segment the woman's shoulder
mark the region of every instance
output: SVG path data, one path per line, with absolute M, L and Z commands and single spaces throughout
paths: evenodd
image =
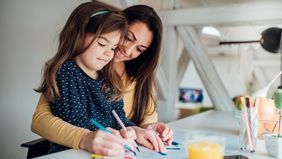
M 136 80 L 132 80 L 125 72 L 121 77 L 122 80 L 124 84 L 127 91 L 129 91 L 135 88 L 136 86 Z

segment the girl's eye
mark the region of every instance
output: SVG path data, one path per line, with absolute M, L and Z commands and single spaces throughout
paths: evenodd
M 141 53 L 144 51 L 142 50 L 138 48 L 137 47 L 137 51 Z
M 115 48 L 111 48 L 112 51 L 114 51 L 118 48 L 116 46 Z
M 102 47 L 106 46 L 104 45 L 106 44 L 103 44 L 99 42 L 98 41 L 98 45 Z

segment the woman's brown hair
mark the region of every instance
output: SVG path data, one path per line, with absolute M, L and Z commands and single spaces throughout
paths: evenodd
M 113 8 L 106 7 L 97 2 L 87 2 L 78 6 L 71 14 L 61 32 L 59 36 L 59 43 L 58 50 L 55 56 L 48 61 L 45 66 L 41 86 L 35 91 L 43 93 L 48 101 L 52 101 L 60 97 L 59 91 L 56 82 L 56 75 L 62 64 L 68 60 L 73 59 L 84 52 L 91 44 L 85 46 L 84 41 L 85 43 L 86 34 L 94 35 L 92 42 L 98 37 L 102 34 L 109 33 L 115 31 L 120 31 L 123 36 L 127 34 L 127 27 L 128 29 L 127 21 L 125 17 L 122 12 Z M 113 63 L 112 61 L 102 69 L 101 72 L 105 78 L 108 83 L 106 85 L 111 87 L 114 91 L 115 98 L 121 97 L 123 90 L 123 85 L 122 81 L 118 75 L 113 68 Z
M 152 7 L 144 5 L 134 5 L 123 10 L 128 20 L 129 25 L 133 24 L 137 22 L 141 22 L 147 25 L 147 26 L 153 33 L 153 39 L 151 45 L 135 59 L 130 60 L 125 62 L 126 73 L 127 73 L 131 81 L 136 81 L 136 85 L 134 97 L 133 101 L 133 105 L 132 120 L 135 124 L 140 125 L 144 120 L 144 116 L 149 113 L 153 113 L 156 109 L 156 101 L 154 89 L 154 84 L 156 71 L 158 64 L 160 54 L 162 35 L 162 29 L 163 31 L 162 23 L 159 17 Z M 147 111 L 151 110 L 149 106 L 153 103 L 154 107 L 153 111 L 149 112 Z

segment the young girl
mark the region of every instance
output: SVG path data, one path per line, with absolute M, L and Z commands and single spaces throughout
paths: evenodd
M 114 70 L 113 65 L 111 61 L 117 48 L 119 41 L 127 32 L 127 23 L 126 19 L 121 12 L 111 9 L 106 8 L 93 2 L 89 2 L 80 5 L 73 11 L 60 34 L 58 51 L 55 56 L 48 61 L 45 66 L 42 84 L 37 91 L 42 92 L 50 103 L 52 113 L 56 116 L 71 124 L 94 131 L 98 128 L 91 124 L 90 120 L 94 119 L 106 127 L 111 127 L 116 129 L 120 128 L 117 122 L 111 113 L 114 109 L 121 118 L 127 127 L 133 124 L 126 118 L 121 97 L 123 90 L 123 84 L 120 78 Z M 49 152 L 56 152 L 66 149 L 66 147 L 53 143 L 51 143 Z

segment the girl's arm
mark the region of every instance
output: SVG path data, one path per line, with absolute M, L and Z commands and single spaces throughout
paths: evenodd
M 81 138 L 88 132 L 89 132 L 87 129 L 81 128 L 68 123 L 59 118 L 54 116 L 51 111 L 49 103 L 43 95 L 41 95 L 37 106 L 35 111 L 33 115 L 32 121 L 31 130 L 35 133 L 52 142 L 55 142 L 62 145 L 73 148 L 78 149 L 80 148 L 79 145 Z
M 126 127 L 133 126 L 135 126 L 135 124 L 127 118 L 124 110 L 124 105 L 123 107 L 124 103 L 121 101 L 115 101 L 115 104 L 113 106 L 113 110 L 115 110 L 115 111 L 123 123 Z M 115 123 L 117 124 L 116 127 L 119 127 L 121 130 L 122 128 L 118 123 L 118 122 Z

